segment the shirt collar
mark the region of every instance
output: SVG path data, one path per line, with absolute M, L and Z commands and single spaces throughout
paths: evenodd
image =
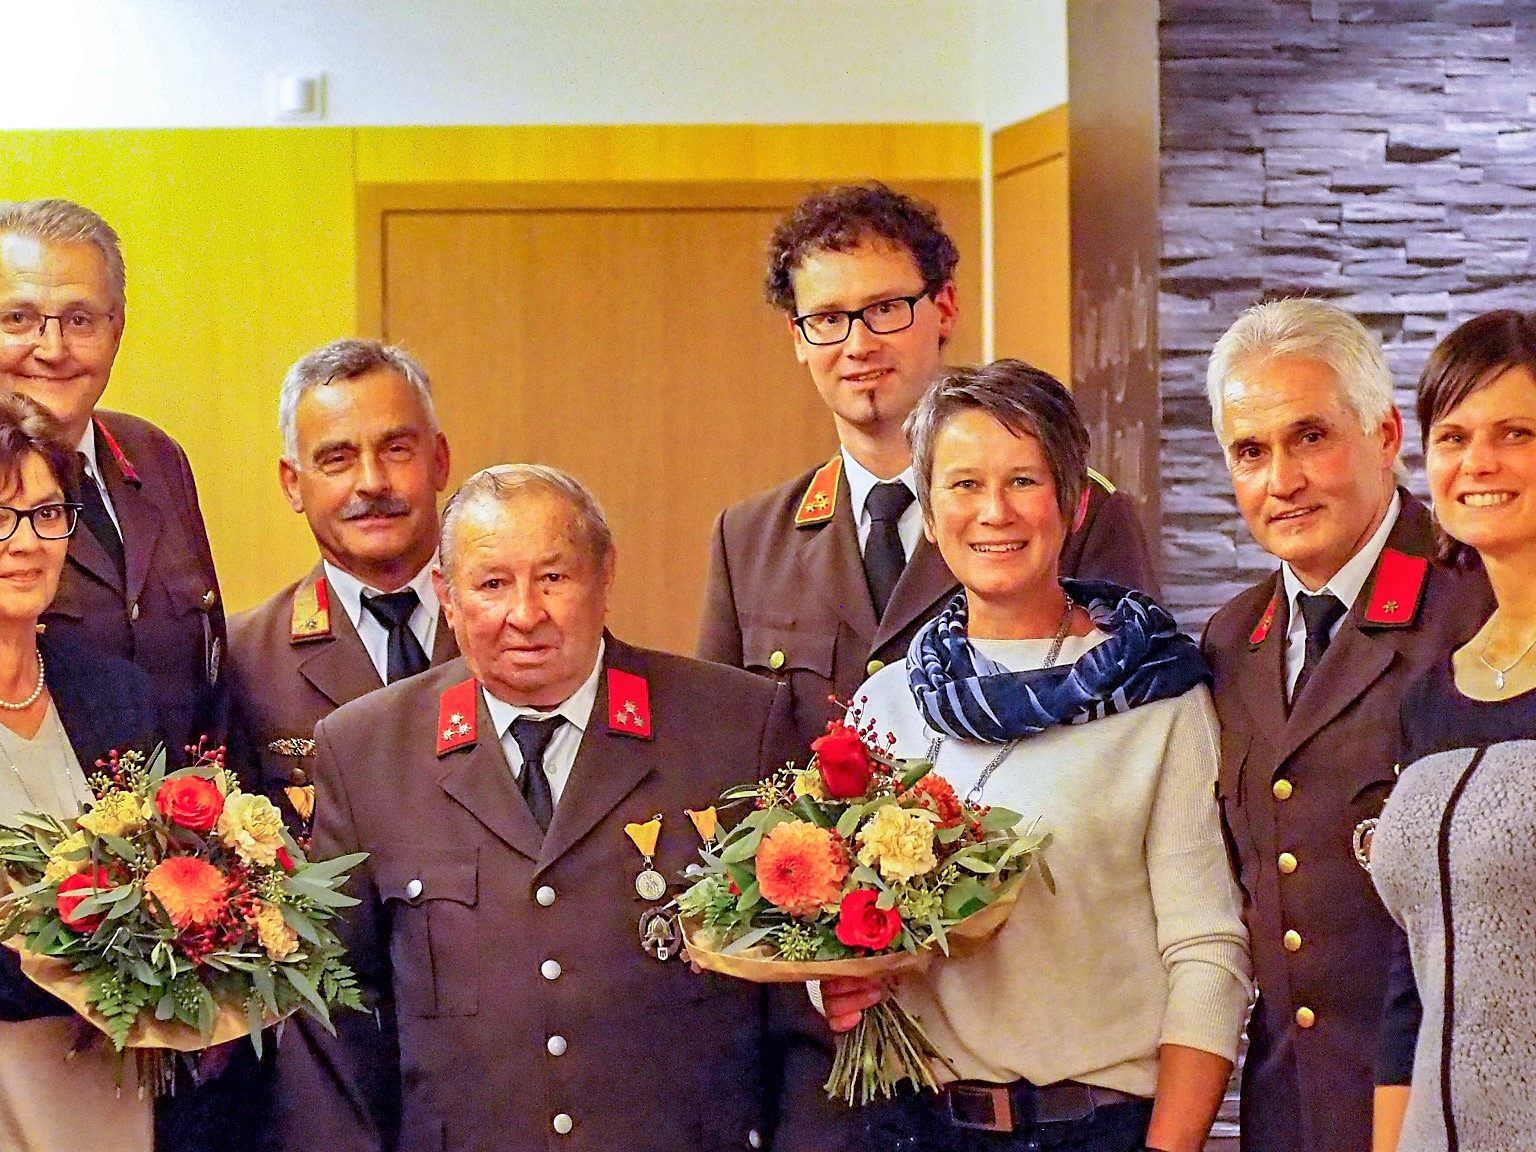
M 341 598 L 342 603 L 355 629 L 359 626 L 363 609 L 362 598 L 365 593 L 372 595 L 382 594 L 380 590 L 363 584 L 358 578 L 328 561 L 323 561 L 324 571 L 330 591 Z M 404 586 L 416 591 L 421 604 L 434 619 L 439 610 L 439 602 L 431 576 L 432 569 L 438 562 L 436 555 Z
M 99 487 L 104 487 L 104 478 L 99 468 L 96 448 L 95 425 L 94 419 L 88 426 L 77 448 L 77 453 L 84 457 L 86 471 L 95 481 Z
M 509 704 L 496 697 L 482 685 L 482 694 L 499 739 L 504 738 L 513 721 L 518 717 L 527 716 L 542 718 L 558 716 L 565 720 L 584 735 L 594 707 L 604 661 L 606 640 L 600 642 L 595 665 L 587 680 L 569 697 L 552 712 L 542 712 L 529 707 Z
M 872 488 L 883 481 L 860 463 L 843 446 L 840 450 L 843 461 L 843 470 L 849 486 L 851 510 L 855 524 L 862 522 L 866 500 Z M 902 483 L 916 496 L 914 469 L 909 463 L 908 468 L 890 480 Z
M 1374 534 L 1358 552 L 1336 572 L 1318 592 L 1330 592 L 1344 604 L 1347 611 L 1351 609 L 1375 567 L 1401 511 L 1401 496 L 1395 490 L 1385 516 Z M 1307 590 L 1294 573 L 1288 562 L 1282 562 L 1282 573 L 1288 604 L 1295 610 L 1298 594 Z

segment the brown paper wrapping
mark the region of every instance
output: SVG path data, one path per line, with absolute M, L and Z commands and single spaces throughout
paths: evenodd
M 732 956 L 713 949 L 713 932 L 686 918 L 681 921 L 688 958 L 700 968 L 754 983 L 797 983 L 843 977 L 885 978 L 924 971 L 942 953 L 933 939 L 915 952 L 901 952 L 849 959 L 794 962 L 778 959 L 770 947 L 756 945 Z M 985 944 L 1007 920 L 1018 897 L 1018 882 L 1008 884 L 994 902 L 946 930 L 951 956 L 964 956 Z

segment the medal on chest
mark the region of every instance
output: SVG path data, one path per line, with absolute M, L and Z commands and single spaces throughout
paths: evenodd
M 667 893 L 666 878 L 654 868 L 654 858 L 663 820 L 662 815 L 658 814 L 643 823 L 629 823 L 625 825 L 625 833 L 642 856 L 642 871 L 635 877 L 634 888 L 640 898 L 649 901 L 661 900 Z

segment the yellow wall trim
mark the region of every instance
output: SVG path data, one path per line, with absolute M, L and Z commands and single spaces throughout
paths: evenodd
M 992 135 L 993 179 L 999 179 L 1014 172 L 1066 154 L 1068 149 L 1068 107 L 1061 105 L 1035 116 L 999 130 Z

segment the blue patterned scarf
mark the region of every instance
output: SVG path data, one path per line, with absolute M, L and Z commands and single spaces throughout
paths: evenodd
M 1174 619 L 1147 595 L 1107 582 L 1062 579 L 1063 589 L 1109 637 L 1069 665 L 1015 672 L 995 663 L 971 645 L 967 636 L 967 606 L 964 591 L 957 594 L 934 619 L 917 633 L 908 650 L 909 684 L 920 711 L 929 726 L 954 738 L 1001 744 L 1060 725 L 1083 723 L 1154 701 L 1179 696 L 1208 678 L 1210 672 L 1195 642 L 1179 632 Z

